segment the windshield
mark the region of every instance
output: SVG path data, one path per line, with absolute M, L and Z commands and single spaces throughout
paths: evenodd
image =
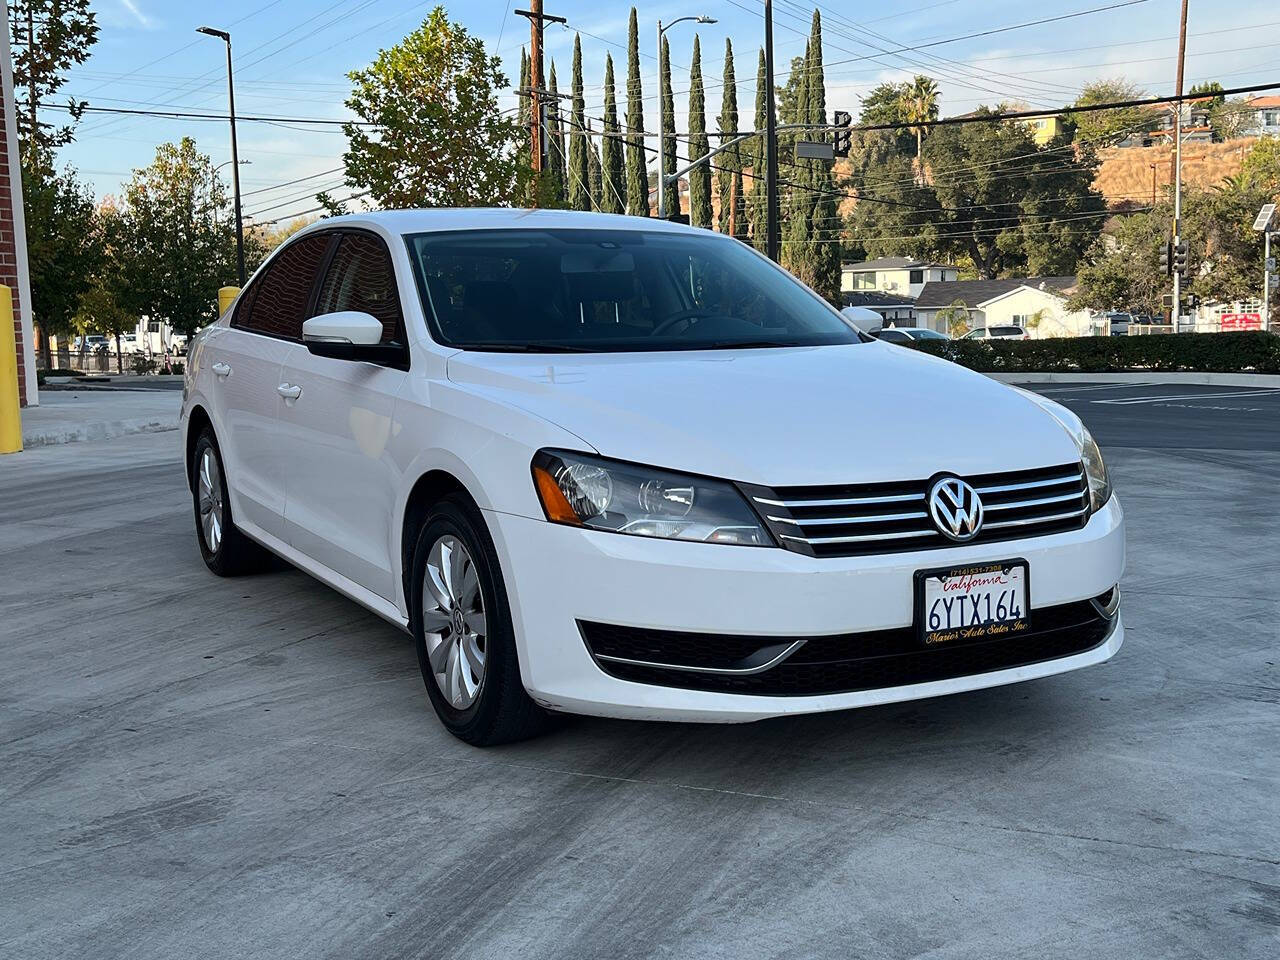
M 512 229 L 426 233 L 405 237 L 431 333 L 442 344 L 477 350 L 548 352 L 651 351 L 796 346 L 856 343 L 863 339 L 833 308 L 775 265 L 741 243 L 719 235 L 585 229 Z

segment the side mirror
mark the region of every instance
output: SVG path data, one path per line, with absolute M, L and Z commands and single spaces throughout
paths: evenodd
M 407 370 L 408 354 L 403 345 L 382 343 L 383 324 L 368 313 L 357 311 L 339 311 L 313 317 L 305 321 L 302 327 L 303 343 L 311 354 L 335 359 L 368 362 Z
M 312 317 L 303 323 L 302 332 L 304 344 L 312 341 L 360 345 L 374 345 L 380 342 L 383 332 L 382 323 L 369 314 L 358 311 L 340 311 Z

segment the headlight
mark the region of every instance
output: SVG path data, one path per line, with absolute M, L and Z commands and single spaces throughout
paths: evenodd
M 1083 429 L 1078 441 L 1080 446 L 1082 461 L 1088 482 L 1092 510 L 1096 511 L 1102 508 L 1110 498 L 1113 492 L 1107 469 L 1098 445 L 1087 429 Z
M 729 482 L 684 474 L 565 451 L 540 451 L 531 463 L 535 487 L 548 520 L 598 530 L 652 537 L 757 546 L 773 546 L 772 540 L 739 491 Z

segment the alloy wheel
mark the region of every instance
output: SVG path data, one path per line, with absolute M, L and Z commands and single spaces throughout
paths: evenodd
M 200 522 L 205 544 L 210 553 L 217 553 L 222 541 L 224 517 L 224 504 L 221 471 L 213 450 L 207 447 L 203 451 L 200 459 L 198 479 L 198 498 Z
M 428 657 L 437 685 L 447 701 L 456 709 L 465 709 L 475 702 L 485 675 L 487 626 L 483 597 L 475 564 L 465 545 L 454 535 L 441 535 L 432 545 L 427 555 L 424 576 L 423 601 L 423 624 Z

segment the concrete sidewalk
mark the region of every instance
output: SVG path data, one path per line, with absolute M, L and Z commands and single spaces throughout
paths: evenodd
M 181 401 L 180 393 L 170 390 L 54 390 L 41 391 L 38 406 L 24 408 L 21 413 L 24 448 L 112 438 L 130 434 L 173 430 L 177 428 Z

